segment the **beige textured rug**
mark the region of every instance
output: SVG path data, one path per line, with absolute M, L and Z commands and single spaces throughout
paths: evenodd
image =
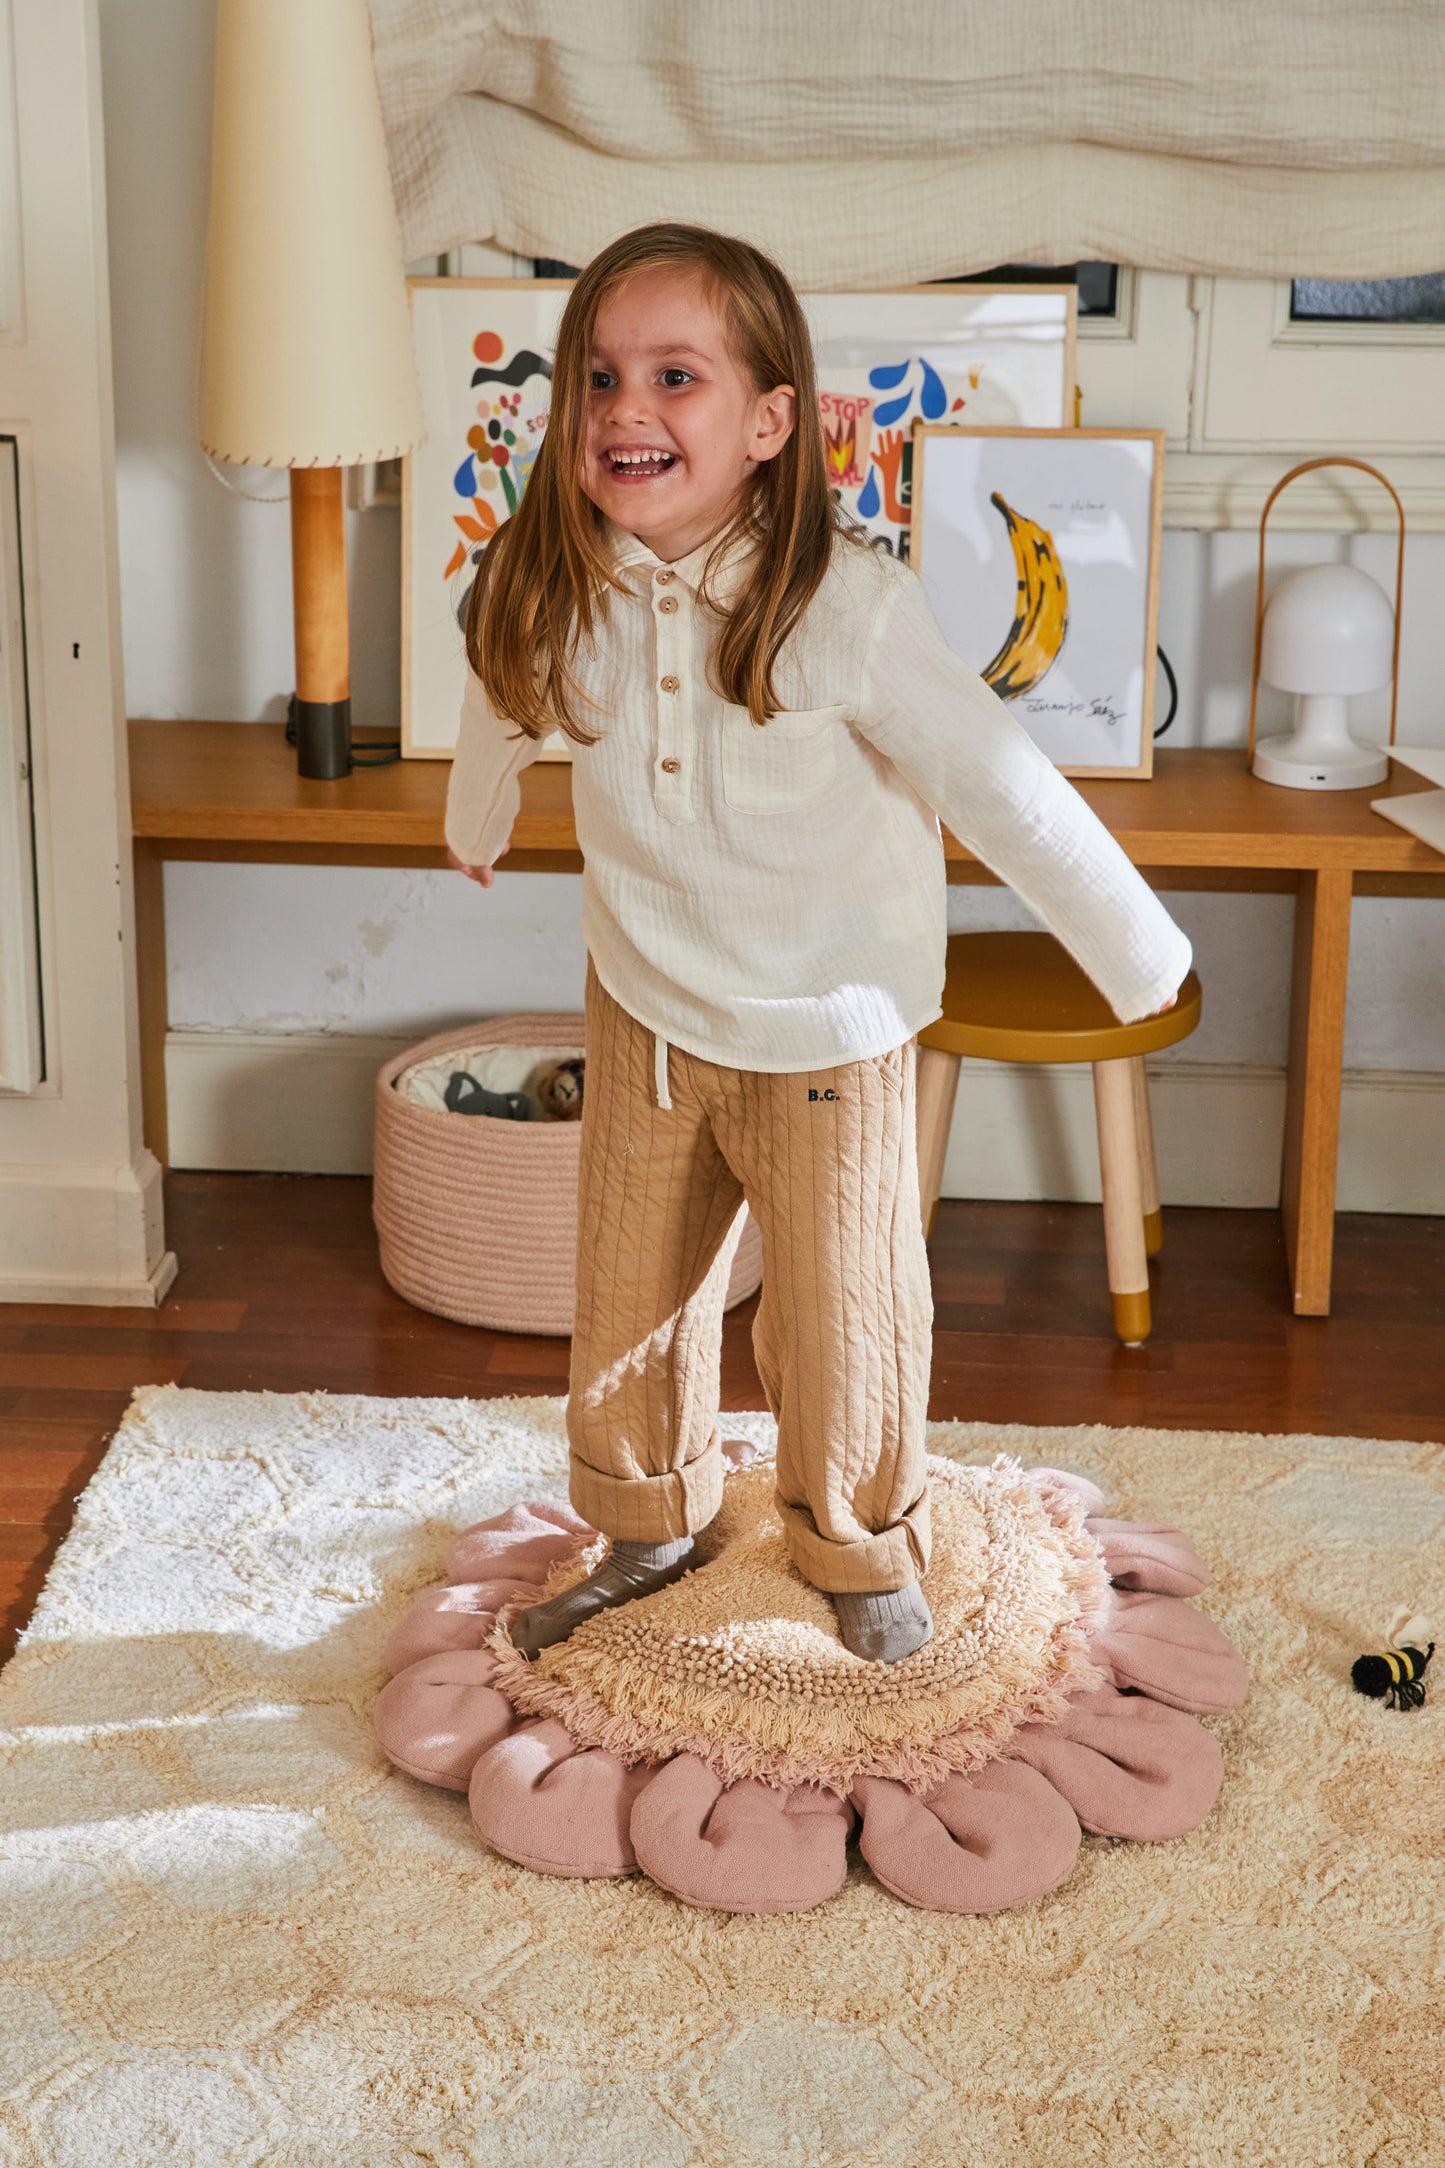
M 685 1909 L 647 1881 L 575 1883 L 528 1874 L 481 1849 L 461 1798 L 423 1789 L 382 1762 L 367 1725 L 386 1625 L 432 1579 L 451 1530 L 565 1482 L 561 1404 L 222 1394 L 153 1387 L 139 1394 L 58 1558 L 29 1637 L 0 1680 L 0 2154 L 4 2168 L 399 2168 L 1034 2168 L 1445 2168 L 1445 1675 L 1423 1711 L 1399 1716 L 1350 1693 L 1347 1666 L 1402 1606 L 1445 1618 L 1445 1456 L 1438 1447 L 1338 1439 L 939 1425 L 930 1449 L 977 1462 L 1002 1449 L 1088 1471 L 1122 1514 L 1179 1522 L 1217 1568 L 1205 1602 L 1252 1662 L 1256 1685 L 1246 1708 L 1218 1724 L 1229 1766 L 1221 1804 L 1195 1836 L 1158 1847 L 1086 1839 L 1078 1870 L 1055 1896 L 987 1920 L 918 1912 L 858 1871 L 836 1901 L 803 1916 L 725 1917 Z M 728 1430 L 765 1440 L 766 1418 L 743 1417 Z

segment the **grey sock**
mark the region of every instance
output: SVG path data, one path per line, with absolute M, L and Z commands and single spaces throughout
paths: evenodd
M 617 1606 L 661 1588 L 689 1570 L 695 1545 L 692 1535 L 661 1543 L 614 1541 L 603 1563 L 579 1584 L 515 1617 L 510 1627 L 513 1644 L 530 1659 L 547 1647 L 566 1640 L 579 1625 L 605 1608 Z
M 933 1636 L 933 1622 L 928 1605 L 918 1582 L 895 1591 L 860 1594 L 833 1593 L 831 1597 L 844 1645 L 852 1654 L 869 1661 L 891 1664 L 911 1655 Z

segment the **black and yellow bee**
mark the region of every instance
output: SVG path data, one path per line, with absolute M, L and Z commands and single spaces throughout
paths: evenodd
M 1425 1651 L 1412 1646 L 1361 1655 L 1352 1665 L 1351 1678 L 1356 1691 L 1371 1698 L 1384 1700 L 1387 1706 L 1402 1709 L 1420 1707 L 1425 1697 L 1424 1675 L 1436 1647 L 1433 1640 Z

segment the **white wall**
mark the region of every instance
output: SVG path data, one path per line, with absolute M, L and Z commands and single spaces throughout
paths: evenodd
M 194 415 L 207 183 L 212 11 L 193 0 L 101 0 L 106 102 L 126 692 L 131 715 L 277 719 L 292 681 L 288 524 L 284 509 L 239 502 L 213 478 L 195 443 Z M 314 1053 L 336 1034 L 402 1043 L 469 1015 L 579 1003 L 583 968 L 574 877 L 505 876 L 486 894 L 445 873 L 186 865 L 167 868 L 172 1024 L 177 1033 L 172 1128 L 178 1161 L 227 1163 L 204 1099 L 228 1034 L 251 1049 L 271 1034 L 300 1035 Z M 1250 534 L 1168 532 L 1163 553 L 1160 636 L 1181 682 L 1181 707 L 1168 744 L 1243 744 L 1255 557 Z M 1291 904 L 1287 898 L 1172 895 L 1169 905 L 1195 941 L 1208 996 L 1202 1030 L 1173 1058 L 1210 1074 L 1276 1072 L 1283 1061 Z M 1366 898 L 1356 908 L 1346 1060 L 1352 1070 L 1445 1076 L 1445 905 Z M 399 707 L 399 513 L 381 508 L 351 515 L 354 703 L 358 722 L 397 724 Z M 1445 621 L 1434 600 L 1445 577 L 1445 534 L 1411 540 L 1404 617 L 1401 737 L 1444 743 Z M 1273 558 L 1280 566 L 1348 552 L 1391 585 L 1390 542 L 1281 534 Z M 954 925 L 1008 922 L 1013 903 L 996 892 L 954 891 Z M 956 1151 L 949 1186 L 974 1182 Z M 364 1097 L 349 1113 L 354 1136 L 365 1129 Z M 241 476 L 246 487 L 273 489 L 274 478 Z

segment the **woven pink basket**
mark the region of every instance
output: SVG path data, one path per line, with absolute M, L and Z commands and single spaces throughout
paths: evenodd
M 416 1306 L 463 1323 L 504 1331 L 565 1336 L 573 1329 L 580 1124 L 554 1121 L 515 1122 L 416 1106 L 395 1088 L 401 1073 L 434 1055 L 495 1044 L 571 1048 L 586 1044 L 582 1014 L 510 1014 L 431 1038 L 393 1058 L 377 1074 L 373 1206 L 383 1274 L 394 1290 Z M 756 1292 L 762 1277 L 761 1234 L 750 1216 L 745 1220 L 726 1299 L 729 1308 Z

